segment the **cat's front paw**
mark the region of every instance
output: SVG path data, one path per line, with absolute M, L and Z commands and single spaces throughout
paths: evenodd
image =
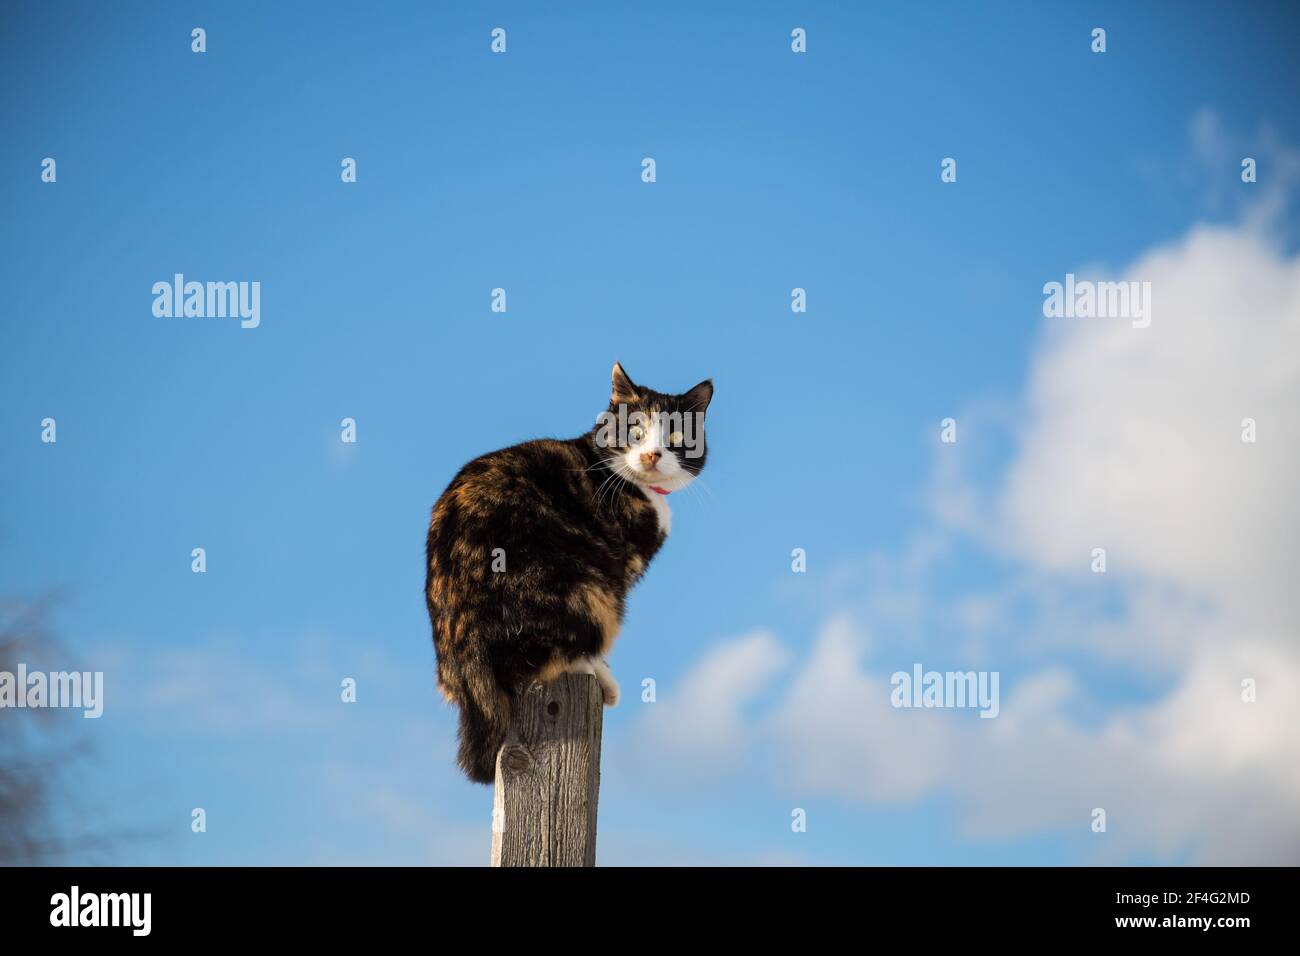
M 619 686 L 606 662 L 600 659 L 593 659 L 593 668 L 601 688 L 604 705 L 608 707 L 616 706 L 619 700 L 620 694 Z
M 603 701 L 606 707 L 614 707 L 619 703 L 620 693 L 619 685 L 611 678 L 607 684 L 602 684 Z

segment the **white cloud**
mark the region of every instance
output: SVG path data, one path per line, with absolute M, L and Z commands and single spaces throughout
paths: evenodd
M 1001 716 L 989 721 L 950 711 L 896 710 L 889 705 L 889 667 L 872 668 L 862 633 L 884 621 L 897 633 L 877 593 L 829 622 L 755 730 L 755 746 L 772 751 L 785 789 L 864 802 L 909 801 L 933 792 L 952 795 L 957 825 L 974 838 L 992 839 L 1048 832 L 1086 834 L 1094 806 L 1107 809 L 1109 829 L 1093 843 L 1097 860 L 1182 859 L 1225 864 L 1300 863 L 1300 586 L 1300 260 L 1262 230 L 1280 207 L 1273 193 L 1237 226 L 1197 226 L 1181 239 L 1142 256 L 1118 277 L 1152 284 L 1153 322 L 1143 330 L 1122 319 L 1048 319 L 1023 401 L 1009 409 L 979 406 L 963 419 L 962 444 L 945 448 L 936 461 L 934 514 L 948 539 L 963 535 L 1018 568 L 1003 585 L 983 593 L 953 594 L 918 583 L 900 558 L 894 581 L 907 581 L 918 622 L 930 631 L 915 648 L 928 666 L 967 669 L 971 653 L 1022 672 L 1003 686 Z M 682 731 L 667 744 L 703 739 L 742 740 L 744 723 L 733 692 L 681 717 L 660 713 Z M 1018 434 L 1014 452 L 1000 477 L 975 481 L 970 470 L 987 471 L 980 431 L 1008 425 Z M 1095 699 L 1077 665 L 1089 657 L 1092 679 L 1147 687 L 1152 699 L 1121 704 Z M 705 662 L 685 683 L 699 690 L 726 678 L 734 647 Z M 1194 147 L 1202 158 L 1223 152 L 1212 118 L 1200 119 Z M 1090 574 L 1091 551 L 1100 546 L 1109 552 L 1105 579 Z M 1242 679 L 1258 681 L 1258 702 L 1241 701 Z M 1257 421 L 1258 442 L 1241 441 L 1243 417 Z M 777 660 L 780 651 L 765 637 L 762 659 Z M 1286 151 L 1276 149 L 1284 176 L 1294 175 Z M 1102 588 L 1119 605 L 1103 615 Z M 753 667 L 733 679 L 748 686 Z M 892 576 L 873 572 L 878 589 Z M 943 666 L 935 652 L 958 658 Z
M 867 644 L 848 619 L 840 617 L 825 625 L 810 656 L 783 688 L 773 708 L 746 736 L 735 729 L 743 722 L 735 696 L 726 699 L 734 709 L 692 713 L 690 726 L 704 739 L 719 740 L 709 722 L 719 723 L 734 757 L 738 742 L 773 754 L 780 774 L 774 784 L 790 794 L 828 796 L 867 804 L 907 802 L 935 792 L 953 796 L 958 829 L 973 839 L 992 840 L 1053 832 L 1090 835 L 1095 861 L 1123 862 L 1147 855 L 1169 859 L 1188 851 L 1197 862 L 1228 864 L 1285 864 L 1300 861 L 1300 755 L 1300 669 L 1293 658 L 1272 648 L 1246 645 L 1198 655 L 1173 691 L 1153 704 L 1118 707 L 1097 723 L 1083 723 L 1069 714 L 1084 693 L 1073 675 L 1061 668 L 1044 669 L 1018 682 L 1006 694 L 998 719 L 982 721 L 963 711 L 895 709 L 890 704 L 890 670 L 867 667 Z M 688 679 L 702 680 L 738 649 L 725 645 Z M 1252 705 L 1241 701 L 1240 677 L 1254 675 L 1259 682 L 1259 700 Z M 1095 806 L 1108 812 L 1108 833 L 1094 836 L 1089 829 Z M 685 746 L 686 757 L 699 756 L 700 750 L 685 735 L 660 742 L 668 749 Z
M 1237 623 L 1280 633 L 1300 616 L 1300 589 L 1296 589 L 1294 559 L 1300 524 L 1296 477 L 1300 472 L 1300 260 L 1285 257 L 1260 236 L 1241 230 L 1199 228 L 1178 244 L 1143 257 L 1124 277 L 1153 283 L 1154 318 L 1149 329 L 1109 320 L 1057 320 L 1033 370 L 1020 453 L 1011 468 L 998 505 L 1006 545 L 1038 565 L 1058 570 L 1086 568 L 1094 547 L 1107 548 L 1110 574 L 1148 576 L 1215 600 Z M 1258 422 L 1258 442 L 1243 443 L 1241 421 L 1249 416 Z
M 652 751 L 669 752 L 686 761 L 711 765 L 725 765 L 748 744 L 751 736 L 743 709 L 787 663 L 788 655 L 770 632 L 758 631 L 718 645 L 707 654 L 678 686 L 657 686 L 657 700 L 644 721 L 645 745 Z
M 764 726 L 766 736 L 782 750 L 782 769 L 791 781 L 820 792 L 845 792 L 868 799 L 893 800 L 915 797 L 941 781 L 948 756 L 949 737 L 929 713 L 919 715 L 894 709 L 889 703 L 889 675 L 867 673 L 860 667 L 867 645 L 848 619 L 841 616 L 827 623 L 809 659 L 803 664 Z
M 1280 228 L 1300 181 L 1300 152 L 1281 142 L 1275 130 L 1266 124 L 1249 136 L 1240 135 L 1226 128 L 1219 114 L 1211 108 L 1204 108 L 1193 117 L 1189 127 L 1190 163 L 1183 171 L 1184 178 L 1202 189 L 1205 208 L 1213 214 L 1234 208 L 1241 222 L 1253 230 Z M 1257 180 L 1249 185 L 1240 181 L 1241 164 L 1248 156 L 1257 162 Z M 1157 176 L 1166 177 L 1169 171 L 1159 164 L 1151 172 Z

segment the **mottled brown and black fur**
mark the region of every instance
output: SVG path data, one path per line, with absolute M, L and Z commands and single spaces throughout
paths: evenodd
M 533 440 L 476 458 L 459 471 L 433 508 L 427 540 L 426 598 L 433 631 L 439 689 L 460 711 L 459 764 L 472 781 L 492 782 L 496 757 L 507 731 L 511 696 L 534 680 L 551 680 L 579 658 L 606 656 L 619 630 L 629 589 L 643 574 L 665 539 L 647 496 L 609 466 L 610 448 L 600 446 L 596 429 L 572 440 Z M 616 413 L 620 401 L 631 409 L 704 413 L 713 388 L 707 380 L 681 396 L 660 393 L 634 385 L 616 365 L 609 410 Z M 698 457 L 680 459 L 692 476 L 703 467 L 707 451 L 702 434 Z

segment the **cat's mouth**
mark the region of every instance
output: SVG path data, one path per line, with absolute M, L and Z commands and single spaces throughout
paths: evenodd
M 679 489 L 689 483 L 689 477 L 681 473 L 670 474 L 657 469 L 644 471 L 639 470 L 633 471 L 631 477 L 634 482 L 657 490 L 664 488 L 670 491 Z
M 649 485 L 662 484 L 672 480 L 672 476 L 656 468 L 650 470 L 630 466 L 622 462 L 615 462 L 614 467 L 624 477 L 638 484 Z

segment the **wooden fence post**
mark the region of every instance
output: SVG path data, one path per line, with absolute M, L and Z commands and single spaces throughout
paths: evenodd
M 594 866 L 603 710 L 602 694 L 594 676 L 583 674 L 565 674 L 548 683 L 535 683 L 513 701 L 509 734 L 497 758 L 494 799 L 491 866 Z

